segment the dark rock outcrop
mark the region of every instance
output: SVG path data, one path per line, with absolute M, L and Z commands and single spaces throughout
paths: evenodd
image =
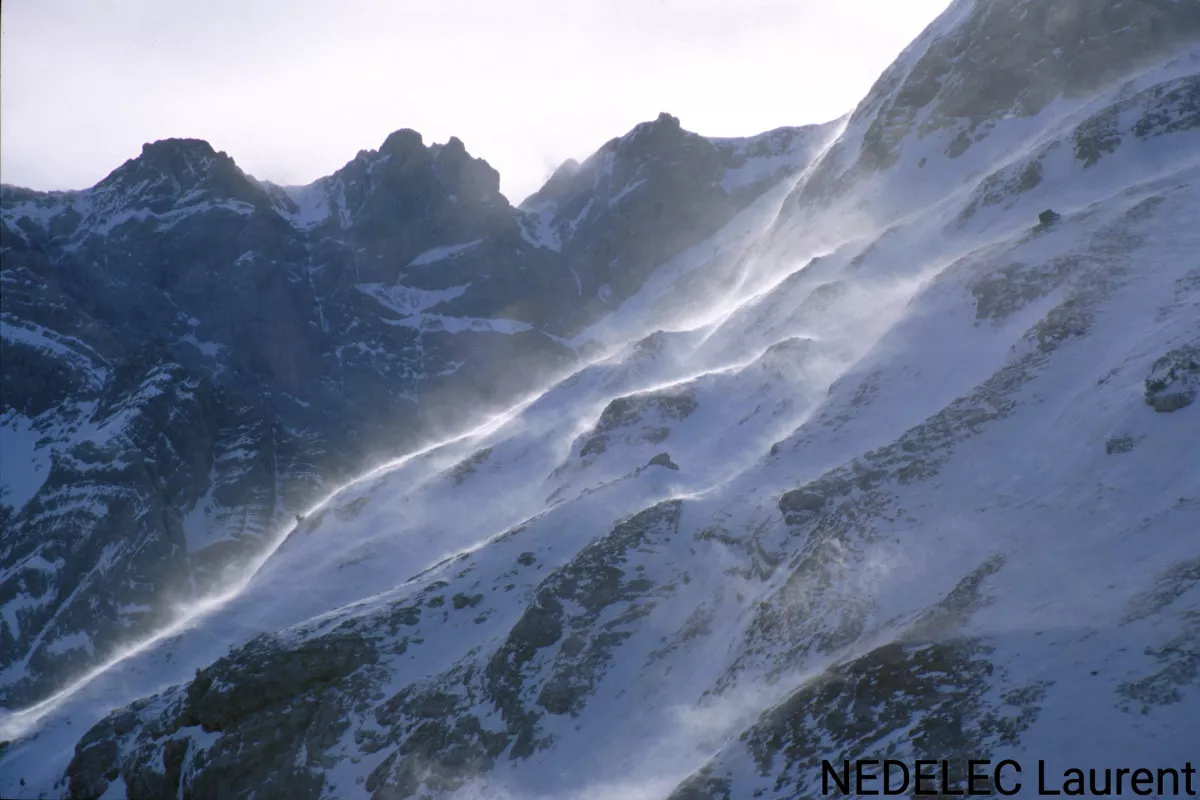
M 1060 219 L 1061 215 L 1051 209 L 1046 209 L 1039 213 L 1038 218 L 1039 224 L 1042 226 L 1048 226 Z
M 1192 404 L 1200 391 L 1200 347 L 1186 344 L 1167 353 L 1155 362 L 1149 375 L 1145 381 L 1145 402 L 1158 412 L 1170 413 L 1186 407 Z
M 1106 454 L 1119 454 L 1126 453 L 1132 450 L 1135 444 L 1134 438 L 1130 436 L 1116 436 L 1107 440 L 1106 445 Z
M 663 452 L 656 455 L 650 459 L 647 466 L 660 466 L 677 471 L 680 469 L 678 465 L 673 462 L 667 452 Z

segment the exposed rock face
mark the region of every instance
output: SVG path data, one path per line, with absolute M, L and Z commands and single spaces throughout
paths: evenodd
M 654 121 L 638 125 L 626 135 L 609 141 L 581 165 L 570 160 L 559 168 L 543 188 L 522 203 L 527 231 L 560 253 L 571 273 L 578 279 L 570 323 L 562 323 L 570 333 L 618 305 L 642 285 L 652 269 L 728 222 L 733 214 L 778 181 L 807 165 L 832 132 L 832 125 L 786 128 L 746 139 L 709 139 L 683 130 L 678 119 L 664 112 Z
M 939 19 L 929 26 L 882 75 L 848 121 L 853 134 L 837 145 L 837 157 L 823 161 L 816 176 L 794 200 L 800 206 L 844 192 L 848 187 L 894 165 L 904 150 L 924 146 L 927 152 L 956 159 L 993 143 L 990 138 L 1008 120 L 1037 116 L 1057 98 L 1070 103 L 1186 48 L 1200 37 L 1200 11 L 1195 5 L 1171 0 L 1142 0 L 1098 6 L 1086 0 L 1051 3 L 1034 0 L 956 0 Z
M 896 747 L 886 748 L 880 744 L 897 735 L 915 758 L 949 761 L 952 786 L 965 786 L 967 759 L 988 757 L 995 747 L 1015 745 L 1036 717 L 1047 686 L 1036 681 L 1016 686 L 987 659 L 992 649 L 984 639 L 954 634 L 985 601 L 982 591 L 986 578 L 1002 566 L 993 560 L 975 570 L 899 639 L 832 669 L 764 715 L 729 750 L 731 754 L 745 747 L 762 776 L 773 776 L 770 791 L 787 797 L 820 797 L 821 762 L 830 740 L 856 757 L 880 759 L 899 756 Z M 750 796 L 746 788 L 723 763 L 727 755 L 713 760 L 676 789 L 671 800 Z
M 375 151 L 363 151 L 337 173 L 300 188 L 258 182 L 203 140 L 175 139 L 155 142 L 88 191 L 45 193 L 3 186 L 0 423 L 22 444 L 4 448 L 5 474 L 35 470 L 0 493 L 1 567 L 0 668 L 15 667 L 0 687 L 0 704 L 25 705 L 129 638 L 163 623 L 169 604 L 212 589 L 225 570 L 276 537 L 308 503 L 364 467 L 417 445 L 432 431 L 461 427 L 471 413 L 513 398 L 568 366 L 578 355 L 555 334 L 572 332 L 634 291 L 654 266 L 714 231 L 736 209 L 803 165 L 822 129 L 792 129 L 752 140 L 708 140 L 682 130 L 675 119 L 665 117 L 615 141 L 587 162 L 587 175 L 606 169 L 602 188 L 553 182 L 540 194 L 552 204 L 537 217 L 545 238 L 499 193 L 499 175 L 457 140 L 426 146 L 414 130 L 397 130 Z M 614 211 L 585 219 L 575 206 L 593 201 Z M 755 181 L 720 182 L 748 164 L 757 169 Z
M 1069 146 L 1076 161 L 1087 171 L 1106 159 L 1117 157 L 1139 143 L 1151 143 L 1158 137 L 1200 128 L 1200 76 L 1188 74 L 1142 85 L 1136 79 L 1127 82 L 1117 102 L 1103 105 L 1080 121 L 1074 121 L 1068 143 L 1057 140 L 1042 144 L 1026 155 L 992 172 L 976 189 L 972 201 L 959 216 L 962 223 L 972 218 L 980 209 L 992 206 L 1009 208 L 1042 187 L 1043 179 L 1058 158 L 1061 148 Z M 1038 230 L 1043 231 L 1061 217 L 1050 208 L 1039 213 Z
M 737 205 L 719 184 L 725 171 L 717 150 L 709 140 L 683 130 L 677 118 L 663 114 L 654 122 L 640 125 L 626 136 L 609 142 L 585 163 L 567 175 L 560 169 L 553 180 L 524 203 L 526 209 L 540 214 L 552 208 L 560 223 L 552 229 L 570 266 L 581 275 L 580 295 L 593 299 L 598 312 L 637 290 L 653 266 L 697 240 L 697 232 L 717 228 L 729 219 Z M 663 230 L 676 232 L 664 237 Z
M 636 552 L 667 540 L 678 530 L 680 503 L 664 503 L 628 519 L 540 582 L 523 614 L 489 657 L 469 658 L 440 674 L 386 696 L 387 670 L 376 667 L 396 660 L 425 641 L 419 634 L 443 613 L 442 582 L 432 583 L 417 600 L 390 605 L 384 614 L 305 631 L 300 638 L 267 635 L 202 669 L 187 686 L 112 714 L 80 741 L 68 770 L 72 797 L 95 797 L 120 777 L 127 787 L 144 784 L 176 794 L 184 777 L 184 792 L 197 797 L 249 797 L 266 790 L 307 798 L 324 797 L 322 771 L 333 765 L 340 740 L 349 732 L 365 753 L 391 750 L 365 781 L 364 788 L 379 800 L 454 789 L 491 768 L 497 758 L 524 759 L 553 743 L 539 722 L 546 715 L 572 715 L 580 711 L 631 627 L 652 607 L 655 584 L 628 566 Z M 479 605 L 485 595 L 457 594 L 453 606 L 458 612 Z M 349 717 L 367 714 L 358 730 L 350 731 Z M 197 753 L 197 736 L 212 740 Z M 180 772 L 181 754 L 189 754 L 186 771 Z M 616 621 L 602 622 L 611 611 L 619 611 Z M 139 726 L 138 720 L 154 717 L 153 725 Z
M 653 466 L 661 466 L 678 471 L 680 467 L 672 461 L 668 453 L 664 452 L 656 455 L 649 460 L 648 465 Z
M 687 418 L 697 409 L 697 401 L 690 395 L 661 392 L 643 395 L 627 396 L 614 399 L 606 406 L 597 423 L 581 446 L 579 452 L 580 458 L 603 453 L 607 448 L 612 438 L 619 436 L 625 441 L 661 442 L 668 436 L 672 423 Z
M 294 757 L 303 749 L 319 755 L 334 744 L 346 728 L 344 709 L 328 688 L 332 682 L 347 679 L 379 658 L 371 645 L 352 631 L 338 632 L 290 651 L 280 648 L 279 642 L 269 639 L 255 640 L 234 654 L 199 672 L 184 693 L 175 692 L 156 705 L 138 704 L 108 720 L 79 742 L 79 754 L 68 770 L 71 798 L 91 798 L 101 795 L 110 783 L 121 777 L 130 797 L 160 797 L 178 795 L 185 756 L 190 790 L 195 796 L 240 797 L 263 791 L 296 797 L 319 798 L 323 782 L 303 764 L 281 770 L 276 758 Z M 188 735 L 201 732 L 218 734 L 216 744 L 199 754 Z M 157 722 L 152 729 L 139 730 L 136 725 L 138 714 L 158 713 Z M 143 760 L 161 746 L 163 757 L 152 766 Z M 123 759 L 116 745 L 127 741 L 133 749 Z
M 1145 381 L 1145 402 L 1158 412 L 1171 412 L 1190 406 L 1200 391 L 1200 346 L 1186 345 L 1169 352 L 1155 362 L 1150 374 Z

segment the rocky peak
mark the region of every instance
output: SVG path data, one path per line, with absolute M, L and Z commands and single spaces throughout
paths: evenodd
M 661 150 L 679 144 L 692 134 L 682 129 L 679 119 L 663 111 L 655 120 L 638 124 L 624 136 L 611 141 L 617 149 L 627 152 L 645 151 L 650 152 Z
M 144 144 L 140 156 L 127 161 L 98 184 L 95 189 L 115 193 L 134 203 L 139 203 L 157 213 L 184 200 L 209 199 L 238 200 L 255 203 L 264 197 L 256 183 L 243 173 L 226 153 L 216 151 L 206 140 L 174 138 Z
M 292 187 L 276 192 L 275 205 L 281 214 L 306 230 L 341 230 L 357 247 L 356 274 L 364 281 L 394 280 L 397 263 L 402 266 L 433 248 L 483 239 L 507 229 L 513 237 L 519 236 L 511 207 L 499 189 L 499 175 L 485 160 L 472 157 L 461 140 L 453 137 L 444 144 L 425 144 L 420 133 L 404 128 L 389 134 L 377 150 L 363 150 L 338 171 L 305 187 Z
M 681 128 L 679 119 L 663 112 L 653 121 L 640 123 L 623 136 L 611 139 L 581 165 L 571 161 L 564 163 L 541 190 L 530 196 L 521 206 L 530 209 L 556 202 L 560 211 L 582 206 L 589 199 L 614 201 L 625 198 L 633 187 L 654 179 L 661 181 L 686 177 L 701 182 L 717 181 L 720 165 L 715 150 L 709 140 Z
M 414 130 L 405 128 L 396 130 L 386 137 L 378 152 L 381 155 L 394 156 L 404 156 L 416 154 L 424 154 L 426 150 L 422 135 Z
M 375 207 L 407 206 L 419 199 L 424 204 L 454 203 L 506 207 L 508 203 L 499 192 L 499 173 L 484 160 L 470 156 L 461 140 L 454 136 L 445 144 L 424 145 L 421 134 L 408 128 L 391 133 L 377 151 L 361 151 L 356 158 L 328 179 L 328 187 L 344 201 L 344 209 L 353 217 L 373 214 Z
M 703 147 L 702 142 L 707 145 L 707 139 L 683 129 L 678 118 L 663 111 L 655 120 L 638 124 L 624 136 L 609 141 L 596 155 L 611 153 L 618 162 L 642 162 L 667 158 L 674 158 L 689 147 Z
M 425 145 L 421 133 L 410 129 L 400 129 L 390 134 L 377 151 L 365 150 L 359 152 L 356 158 L 330 177 L 348 187 L 353 186 L 370 194 L 380 190 L 391 191 L 429 187 L 431 180 L 435 180 L 449 193 L 464 201 L 474 201 L 492 204 L 504 201 L 499 191 L 499 173 L 483 159 L 472 157 L 461 140 L 453 136 L 444 144 Z
M 433 145 L 430 151 L 434 153 L 434 166 L 437 176 L 444 186 L 461 200 L 492 204 L 501 203 L 508 204 L 500 194 L 500 174 L 483 159 L 470 156 L 461 140 L 452 136 L 445 145 Z
M 204 170 L 214 162 L 223 161 L 232 164 L 232 160 L 223 152 L 217 152 L 206 140 L 189 138 L 168 138 L 144 144 L 138 162 L 142 165 L 151 165 L 180 178 L 196 175 Z
M 586 323 L 638 290 L 651 270 L 702 239 L 776 183 L 806 165 L 837 128 L 837 124 L 785 128 L 748 138 L 710 139 L 685 130 L 677 117 L 662 112 L 656 119 L 638 124 L 624 135 L 610 140 L 581 164 L 571 160 L 563 163 L 541 189 L 521 203 L 527 239 L 546 244 L 564 255 L 577 282 L 577 295 L 585 309 L 575 316 Z
M 429 150 L 424 144 L 421 134 L 410 129 L 400 129 L 388 135 L 378 150 L 360 150 L 353 159 L 324 181 L 339 182 L 346 186 L 361 184 L 361 188 L 370 189 L 384 180 L 385 176 L 402 177 L 413 177 L 427 171 L 431 162 Z

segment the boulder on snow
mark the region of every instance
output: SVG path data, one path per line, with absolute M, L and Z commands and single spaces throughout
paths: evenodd
M 1048 226 L 1059 220 L 1061 215 L 1051 209 L 1045 209 L 1038 216 L 1039 224 L 1043 226 Z
M 820 513 L 825 506 L 827 500 L 821 493 L 805 490 L 794 490 L 784 494 L 781 498 L 779 504 L 786 517 L 794 517 L 807 516 Z
M 681 468 L 674 463 L 667 452 L 662 452 L 650 459 L 647 466 L 662 466 L 677 471 Z
M 1170 351 L 1156 361 L 1145 381 L 1145 402 L 1157 412 L 1173 412 L 1191 404 L 1200 392 L 1200 346 L 1186 345 Z
M 1133 437 L 1125 435 L 1109 438 L 1106 443 L 1106 454 L 1119 454 L 1129 452 L 1133 447 L 1135 443 Z

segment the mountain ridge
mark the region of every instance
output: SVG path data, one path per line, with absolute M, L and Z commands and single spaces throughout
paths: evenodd
M 334 173 L 297 190 L 257 181 L 205 141 L 178 139 L 152 143 L 89 190 L 44 193 L 3 186 L 3 429 L 11 459 L 32 459 L 36 473 L 0 495 L 6 533 L 0 603 L 10 604 L 0 637 L 0 662 L 22 682 L 0 689 L 31 700 L 119 643 L 168 623 L 180 598 L 221 585 L 226 567 L 262 549 L 270 531 L 369 463 L 385 461 L 439 430 L 517 396 L 580 356 L 566 338 L 636 288 L 654 266 L 721 224 L 728 212 L 703 220 L 704 208 L 640 233 L 653 238 L 671 224 L 687 230 L 677 242 L 656 245 L 631 265 L 623 288 L 590 276 L 588 259 L 604 219 L 581 222 L 568 269 L 557 251 L 530 237 L 527 214 L 507 204 L 491 166 L 469 155 L 459 139 L 427 147 L 417 132 L 402 128 Z M 154 412 L 165 374 L 196 389 Z M 674 179 L 669 165 L 640 190 L 648 202 Z M 126 578 L 94 571 L 101 552 L 132 570 Z M 82 642 L 71 659 L 49 655 L 55 640 Z M 146 462 L 156 467 L 136 475 L 103 464 Z M 79 608 L 98 605 L 103 621 L 93 625 Z M 711 204 L 726 202 L 718 186 Z

